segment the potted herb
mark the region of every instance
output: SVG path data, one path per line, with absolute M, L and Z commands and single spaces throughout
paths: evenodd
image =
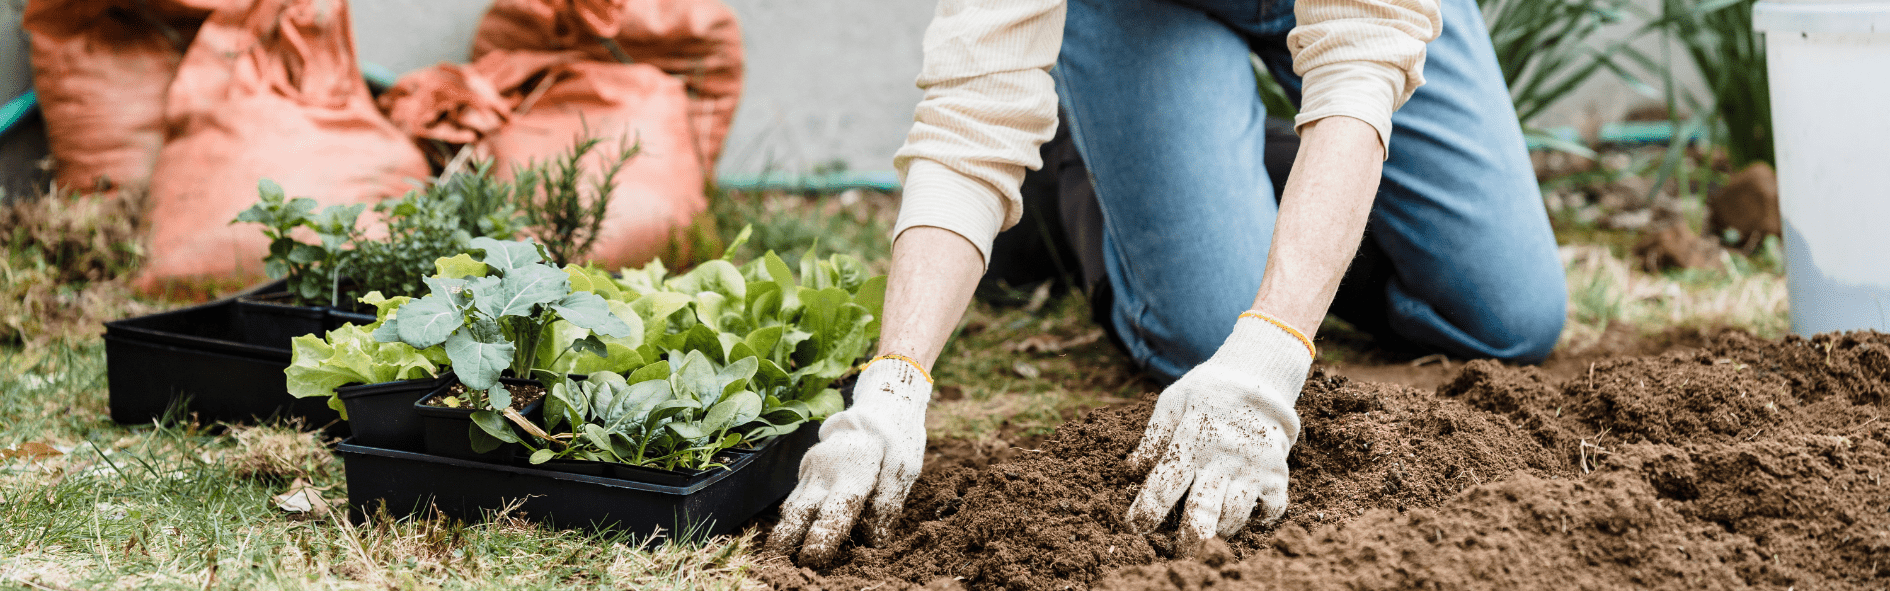
M 607 350 L 597 336 L 628 337 L 632 327 L 613 314 L 598 294 L 573 290 L 568 274 L 545 261 L 543 246 L 531 241 L 500 241 L 481 237 L 472 241 L 472 247 L 484 251 L 482 259 L 461 256 L 438 263 L 443 274 L 426 279 L 430 294 L 403 304 L 372 333 L 378 342 L 400 342 L 419 350 L 439 347 L 444 351 L 461 387 L 454 392 L 430 397 L 416 403 L 427 429 L 426 447 L 430 453 L 466 458 L 501 459 L 500 445 L 519 441 L 504 417 L 519 417 L 543 396 L 543 386 L 532 377 L 556 375 L 544 370 L 533 374 L 539 363 L 540 344 L 552 323 L 562 321 L 592 333 L 555 352 L 560 357 L 579 351 L 602 356 Z M 508 370 L 517 380 L 500 380 Z

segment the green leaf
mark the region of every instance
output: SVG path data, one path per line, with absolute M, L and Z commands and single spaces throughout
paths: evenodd
M 499 412 L 488 410 L 479 410 L 471 413 L 472 423 L 477 431 L 481 431 L 495 439 L 509 443 L 515 443 L 519 441 L 508 422 L 503 418 Z
M 509 366 L 515 347 L 510 342 L 491 343 L 478 341 L 465 331 L 453 333 L 445 342 L 444 348 L 460 381 L 469 388 L 477 390 L 488 390 L 497 384 L 501 372 Z
M 845 409 L 845 402 L 839 391 L 831 388 L 822 390 L 810 399 L 806 401 L 808 405 L 810 418 L 815 419 L 824 419 Z
M 507 270 L 497 290 L 485 289 L 474 292 L 475 307 L 493 317 L 531 315 L 534 306 L 558 301 L 569 293 L 569 278 L 562 272 L 540 264 Z
M 600 417 L 610 424 L 622 423 L 641 424 L 650 412 L 658 406 L 671 398 L 672 391 L 667 381 L 644 381 L 627 386 L 617 400 L 617 404 L 607 413 L 600 413 Z
M 595 336 L 588 336 L 573 342 L 570 348 L 571 351 L 581 353 L 587 352 L 601 358 L 606 357 L 610 354 L 605 344 Z
M 703 420 L 704 425 L 717 431 L 721 431 L 745 424 L 756 419 L 762 411 L 763 401 L 759 395 L 750 391 L 738 391 L 710 409 Z
M 725 361 L 726 354 L 718 337 L 719 333 L 705 325 L 697 325 L 685 333 L 683 350 L 694 353 L 701 353 L 709 360 L 719 365 Z
M 718 331 L 728 330 L 720 322 L 725 302 L 729 301 L 727 297 L 715 292 L 703 292 L 696 295 L 695 309 L 697 318 L 700 323 Z
M 303 265 L 320 262 L 326 259 L 329 251 L 319 246 L 301 243 L 295 243 L 289 252 L 287 257 L 290 262 Z
M 291 339 L 292 359 L 291 364 L 285 371 L 289 393 L 298 398 L 321 396 L 333 396 L 336 388 L 350 383 L 363 382 L 372 378 L 346 366 L 325 363 L 334 356 L 334 348 L 321 339 L 311 335 L 302 335 Z
M 778 285 L 784 295 L 795 293 L 796 286 L 794 277 L 785 262 L 777 255 L 772 250 L 764 254 L 764 268 L 772 281 Z
M 465 322 L 461 312 L 436 293 L 411 302 L 399 308 L 398 332 L 401 341 L 416 348 L 426 348 L 441 344 Z
M 543 259 L 539 253 L 537 245 L 530 241 L 501 241 L 485 237 L 471 239 L 469 244 L 471 248 L 485 251 L 484 263 L 498 269 L 504 274 L 509 274 L 513 270 L 527 267 L 540 263 Z
M 673 291 L 692 296 L 705 292 L 717 293 L 732 301 L 745 301 L 747 284 L 739 269 L 727 261 L 718 259 L 705 262 L 688 272 L 665 282 L 666 287 Z
M 744 340 L 748 347 L 764 358 L 771 359 L 776 359 L 774 352 L 781 340 L 785 330 L 783 326 L 777 325 L 757 329 L 749 333 Z
M 836 274 L 836 286 L 851 292 L 855 292 L 872 276 L 865 264 L 855 257 L 842 253 L 836 253 L 830 257 L 829 261 Z
M 668 429 L 684 440 L 692 442 L 703 438 L 714 432 L 702 423 L 691 421 L 679 421 L 664 424 Z
M 738 249 L 749 241 L 753 232 L 753 224 L 746 224 L 735 238 L 730 241 L 726 247 L 720 258 L 725 260 L 730 258 Z
M 605 343 L 605 352 L 602 357 L 587 355 L 574 356 L 564 371 L 576 374 L 594 374 L 600 372 L 618 372 L 629 371 L 644 365 L 647 361 L 635 350 L 616 343 Z
M 861 284 L 853 297 L 853 302 L 865 308 L 873 318 L 873 326 L 869 327 L 869 332 L 877 333 L 878 320 L 882 317 L 887 278 L 883 275 L 871 277 Z
M 633 384 L 653 380 L 666 380 L 672 373 L 671 364 L 666 360 L 658 360 L 638 369 L 626 377 L 626 382 Z
M 761 283 L 750 289 L 750 296 L 747 313 L 752 323 L 757 326 L 764 327 L 782 324 L 781 314 L 783 303 L 783 295 L 779 286 L 773 283 Z
M 552 450 L 546 448 L 534 451 L 530 456 L 528 460 L 530 464 L 536 465 L 544 463 L 554 458 L 555 454 Z
M 599 295 L 589 292 L 572 292 L 551 304 L 551 308 L 567 321 L 575 325 L 606 336 L 622 338 L 630 336 L 632 328 L 613 314 L 610 308 Z
M 265 178 L 259 180 L 258 185 L 259 196 L 264 200 L 269 201 L 280 202 L 286 198 L 285 192 L 279 184 L 270 179 Z
M 469 254 L 462 253 L 451 257 L 442 257 L 435 261 L 436 277 L 455 279 L 473 277 L 483 277 L 487 275 L 488 269 L 486 263 L 474 260 Z
M 512 406 L 512 401 L 511 394 L 508 388 L 501 382 L 486 390 L 488 405 L 491 409 L 498 410 L 503 410 Z
M 678 394 L 688 395 L 699 401 L 713 401 L 720 398 L 721 390 L 715 379 L 715 368 L 709 358 L 699 351 L 691 350 L 684 357 L 684 361 L 671 377 L 671 382 Z
M 377 321 L 385 322 L 391 318 L 399 307 L 413 299 L 407 296 L 398 296 L 390 298 L 385 297 L 378 291 L 371 291 L 356 299 L 361 303 L 373 306 L 377 309 Z

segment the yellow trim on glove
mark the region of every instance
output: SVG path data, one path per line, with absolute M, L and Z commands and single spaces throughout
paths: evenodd
M 1269 323 L 1287 332 L 1301 341 L 1307 349 L 1312 358 L 1317 359 L 1317 350 L 1311 340 L 1305 334 L 1281 321 L 1255 311 L 1249 310 L 1241 314 L 1240 318 L 1255 318 Z
M 933 379 L 920 363 L 909 357 L 898 354 L 885 354 L 874 358 L 865 363 L 860 366 L 862 370 L 873 363 L 882 360 L 899 360 L 911 365 L 915 369 L 919 371 L 926 380 L 928 384 L 934 384 Z

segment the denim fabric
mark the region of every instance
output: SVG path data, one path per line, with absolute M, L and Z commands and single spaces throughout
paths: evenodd
M 1263 273 L 1278 207 L 1263 161 L 1265 110 L 1258 96 L 1249 53 L 1257 55 L 1295 101 L 1300 89 L 1284 39 L 1294 24 L 1291 0 L 1071 0 L 1061 55 L 1053 73 L 1073 140 L 1088 165 L 1104 215 L 1104 257 L 1114 298 L 1109 320 L 1134 359 L 1159 377 L 1174 379 L 1215 352 L 1254 297 Z M 1475 0 L 1443 0 L 1444 31 L 1428 48 L 1424 85 L 1395 115 L 1390 155 L 1366 231 L 1366 246 L 1384 254 L 1390 270 L 1367 298 L 1394 338 L 1455 357 L 1537 362 L 1547 355 L 1562 330 L 1566 305 L 1565 280 L 1517 120 Z

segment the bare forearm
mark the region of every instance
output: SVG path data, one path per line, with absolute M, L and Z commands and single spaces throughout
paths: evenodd
M 984 269 L 981 254 L 969 241 L 954 232 L 930 226 L 912 227 L 901 233 L 893 246 L 893 263 L 889 278 L 878 353 L 910 356 L 930 372 L 946 341 L 962 318 Z
M 1374 128 L 1359 120 L 1346 117 L 1330 117 L 1302 127 L 1302 142 L 1282 200 L 1262 284 L 1252 307 L 1283 321 L 1311 337 L 1317 330 L 1360 243 L 1382 172 L 1383 148 Z

